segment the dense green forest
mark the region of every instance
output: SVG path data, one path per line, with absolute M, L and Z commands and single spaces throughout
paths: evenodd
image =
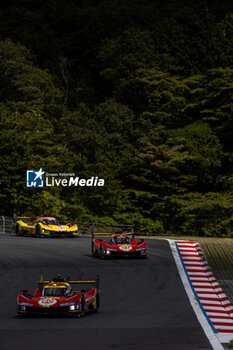
M 1 1 L 0 10 L 0 202 L 0 214 L 10 216 L 15 212 L 21 215 L 39 215 L 45 212 L 58 218 L 113 223 L 133 222 L 138 232 L 218 236 L 233 236 L 233 25 L 233 3 L 225 1 L 203 1 L 189 2 L 182 0 L 165 1 L 157 0 L 65 0 L 9 0 Z M 105 179 L 105 187 L 55 187 L 39 189 L 25 188 L 26 169 L 41 169 L 47 172 L 71 172 L 83 178 L 94 176 Z

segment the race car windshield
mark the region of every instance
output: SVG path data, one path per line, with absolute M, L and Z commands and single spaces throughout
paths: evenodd
M 59 221 L 55 219 L 49 219 L 47 220 L 43 220 L 43 223 L 49 225 L 59 225 Z
M 112 241 L 114 242 L 112 243 L 119 244 L 126 244 L 130 243 L 130 239 L 127 237 L 113 237 Z
M 67 295 L 67 289 L 65 288 L 44 288 L 42 295 L 45 296 L 63 296 Z

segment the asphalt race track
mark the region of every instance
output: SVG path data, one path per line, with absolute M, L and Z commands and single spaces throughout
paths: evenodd
M 125 259 L 103 260 L 90 256 L 90 238 L 83 237 L 79 239 L 71 238 L 53 238 L 49 239 L 0 235 L 0 271 L 1 275 L 0 292 L 0 350 L 33 350 L 52 349 L 61 350 L 65 349 L 96 350 L 114 349 L 125 350 L 154 349 L 161 350 L 204 350 L 211 349 L 209 342 L 198 322 L 189 302 L 181 281 L 168 243 L 164 240 L 149 240 L 149 259 Z M 58 272 L 73 279 L 93 279 L 97 273 L 100 275 L 101 308 L 99 314 L 91 314 L 82 318 L 53 317 L 47 318 L 28 318 L 20 319 L 16 317 L 16 296 L 23 288 L 33 292 L 42 273 L 46 279 L 54 277 Z

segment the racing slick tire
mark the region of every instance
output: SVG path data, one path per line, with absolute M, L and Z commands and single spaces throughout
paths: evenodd
M 16 224 L 15 228 L 14 232 L 15 230 L 15 235 L 20 236 L 20 232 L 19 234 L 20 229 L 19 224 Z
M 80 317 L 84 316 L 85 312 L 85 297 L 84 293 L 82 293 L 81 302 L 81 310 L 79 314 L 78 313 L 78 317 Z
M 98 292 L 96 295 L 96 307 L 95 312 L 99 312 L 100 302 L 100 296 Z
M 26 231 L 22 231 L 20 228 L 20 225 L 18 224 L 17 223 L 13 231 L 14 232 L 16 236 L 25 236 L 26 235 Z
M 97 254 L 94 248 L 94 244 L 92 240 L 92 254 L 95 258 L 97 255 Z
M 105 259 L 104 249 L 101 243 L 100 248 L 100 257 L 103 259 Z
M 38 237 L 42 237 L 41 233 L 40 232 L 41 230 L 40 225 L 37 225 L 35 231 L 35 236 Z

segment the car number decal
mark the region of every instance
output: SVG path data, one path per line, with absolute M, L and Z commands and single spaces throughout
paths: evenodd
M 49 307 L 57 303 L 57 300 L 52 297 L 47 298 L 41 299 L 38 301 L 38 305 L 39 304 L 44 307 Z
M 124 251 L 130 251 L 132 248 L 132 246 L 127 244 L 124 244 L 122 245 L 118 248 Z
M 62 231 L 66 231 L 66 227 L 64 226 L 56 226 L 56 229 Z

